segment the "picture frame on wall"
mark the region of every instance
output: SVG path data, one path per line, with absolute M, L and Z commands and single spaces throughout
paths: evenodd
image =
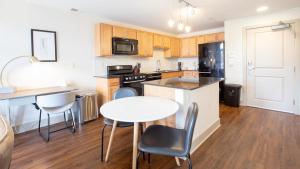
M 32 52 L 32 56 L 34 56 L 41 62 L 57 62 L 57 51 L 56 32 L 54 31 L 41 30 L 35 29 L 31 29 L 31 40 Z

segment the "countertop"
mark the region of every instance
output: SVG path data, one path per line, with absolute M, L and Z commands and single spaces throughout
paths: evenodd
M 147 73 L 145 74 L 150 73 L 156 73 L 154 72 L 161 73 L 169 73 L 173 72 L 188 71 L 198 71 L 196 70 L 162 70 L 160 71 L 146 72 L 140 72 L 143 73 Z M 118 78 L 121 76 L 119 75 L 96 75 L 93 77 L 98 78 L 103 78 L 107 79 Z
M 93 77 L 100 78 L 109 79 L 118 78 L 121 76 L 119 75 L 96 75 Z
M 182 77 L 184 78 L 171 78 L 158 80 L 150 81 L 143 82 L 143 84 L 148 85 L 160 86 L 165 87 L 181 89 L 188 90 L 192 90 L 200 88 L 211 84 L 219 82 L 225 80 L 222 78 L 207 77 L 191 78 L 186 78 Z

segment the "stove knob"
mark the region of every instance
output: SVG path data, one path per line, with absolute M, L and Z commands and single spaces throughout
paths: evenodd
M 137 79 L 137 77 L 134 78 Z
M 128 80 L 128 77 L 126 77 L 125 80 Z

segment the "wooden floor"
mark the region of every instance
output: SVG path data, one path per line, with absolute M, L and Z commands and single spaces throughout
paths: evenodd
M 300 169 L 300 116 L 254 108 L 245 107 L 233 108 L 221 106 L 221 122 L 222 126 L 192 155 L 193 169 Z M 99 133 L 103 123 L 100 119 L 86 124 L 73 135 L 67 130 L 53 134 L 50 142 L 46 143 L 42 140 L 37 131 L 30 132 L 16 136 L 11 169 L 24 169 L 31 168 L 42 169 L 46 168 L 67 169 L 73 169 L 77 168 L 84 169 L 131 169 L 132 139 L 132 128 L 122 129 L 117 129 L 116 134 L 115 141 L 112 147 L 111 157 L 109 163 L 103 163 L 99 160 L 100 152 L 100 138 Z M 174 158 L 153 155 L 151 161 L 150 165 L 141 159 L 141 169 L 168 169 L 187 168 L 186 162 L 183 162 L 183 167 L 176 167 Z M 106 146 L 108 140 L 109 132 L 107 128 L 106 139 Z

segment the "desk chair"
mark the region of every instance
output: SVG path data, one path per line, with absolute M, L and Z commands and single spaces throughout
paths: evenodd
M 156 154 L 169 156 L 176 157 L 182 157 L 187 159 L 189 164 L 189 169 L 192 169 L 192 164 L 190 156 L 190 152 L 192 141 L 195 124 L 197 117 L 198 111 L 198 107 L 196 103 L 192 103 L 189 108 L 186 118 L 185 125 L 184 129 L 178 129 L 160 125 L 153 125 L 148 127 L 142 135 L 140 143 L 138 144 L 139 154 L 137 158 L 137 169 L 138 167 L 138 163 L 140 152 L 152 154 Z M 149 157 L 149 163 L 150 161 L 150 155 Z
M 132 88 L 126 87 L 125 88 L 121 88 L 116 91 L 113 96 L 113 100 L 120 99 L 120 98 L 129 97 L 138 96 L 138 94 L 136 90 Z M 109 126 L 113 126 L 113 120 L 106 118 L 104 118 L 104 126 L 102 130 L 101 139 L 101 161 L 103 161 L 103 157 L 104 141 L 104 132 L 106 127 Z M 116 127 L 124 128 L 125 127 L 130 127 L 134 125 L 133 123 L 125 122 L 118 121 Z M 105 160 L 107 163 L 108 159 L 110 150 L 111 143 L 111 139 L 109 143 L 108 149 Z M 112 136 L 114 133 L 114 131 L 112 131 Z M 126 109 L 123 110 L 126 111 Z
M 70 92 L 66 92 L 66 93 L 53 94 L 49 95 L 38 96 L 37 99 L 37 104 L 40 110 L 39 121 L 39 125 L 38 129 L 41 136 L 42 137 L 48 142 L 50 139 L 50 133 L 56 132 L 67 128 L 72 128 L 71 132 L 75 134 L 76 123 L 75 125 L 74 113 L 71 109 L 75 101 L 75 93 Z M 50 130 L 50 117 L 51 115 L 62 114 L 63 112 L 64 116 L 65 127 L 57 130 L 51 131 Z M 47 113 L 48 119 L 48 128 L 47 137 L 46 137 L 42 134 L 40 130 L 41 124 L 41 118 L 42 112 Z M 66 112 L 70 112 L 71 113 L 72 121 L 72 125 L 68 126 L 66 118 Z

